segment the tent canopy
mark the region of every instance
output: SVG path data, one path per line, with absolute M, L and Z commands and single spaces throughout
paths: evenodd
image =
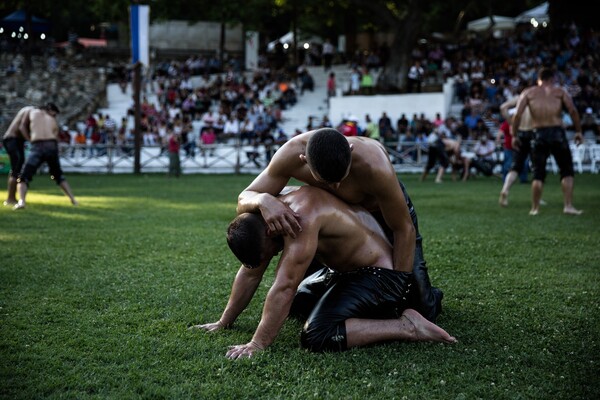
M 512 17 L 499 16 L 493 15 L 492 17 L 488 16 L 475 20 L 468 22 L 467 29 L 471 31 L 485 31 L 491 28 L 495 30 L 510 30 L 515 28 L 515 21 Z M 492 24 L 491 17 L 495 21 L 492 28 Z
M 537 6 L 518 15 L 515 19 L 515 23 L 529 23 L 532 18 L 539 22 L 549 22 L 550 19 L 548 14 L 548 10 L 549 6 L 548 2 L 545 2 Z
M 294 40 L 294 35 L 291 31 L 277 39 L 267 44 L 267 48 L 270 52 L 274 50 L 277 43 L 287 44 L 291 45 Z M 313 43 L 322 44 L 323 40 L 319 37 L 315 36 L 311 36 L 300 32 L 298 34 L 298 44 L 300 47 L 304 43 L 308 43 L 312 44 Z
M 0 25 L 7 30 L 11 30 L 16 31 L 21 27 L 26 28 L 27 19 L 26 10 L 17 10 L 4 18 L 0 21 Z M 51 25 L 50 21 L 40 18 L 32 14 L 31 17 L 31 29 L 33 33 L 46 33 L 50 31 Z

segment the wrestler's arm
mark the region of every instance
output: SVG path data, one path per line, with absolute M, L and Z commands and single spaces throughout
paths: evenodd
M 274 156 L 270 163 L 238 197 L 237 213 L 252 212 L 260 211 L 270 231 L 275 234 L 289 235 L 294 238 L 301 229 L 300 225 L 298 221 L 299 216 L 276 197 L 286 185 L 291 177 L 288 166 L 289 162 L 295 162 L 298 160 L 286 160 L 291 154 L 285 154 L 287 150 L 282 147 Z
M 525 109 L 528 105 L 529 99 L 527 95 L 529 90 L 525 90 L 521 94 L 517 103 L 517 107 L 512 123 L 512 132 L 518 132 L 518 128 L 519 128 L 522 116 Z M 515 133 L 512 139 L 512 144 L 514 149 L 519 150 L 520 145 L 520 141 Z
M 29 115 L 31 110 L 27 110 L 23 115 L 22 114 L 21 121 L 18 127 L 24 138 L 28 141 L 30 141 L 30 119 Z
M 261 320 L 251 341 L 242 345 L 232 346 L 227 353 L 227 357 L 233 359 L 244 357 L 250 357 L 257 352 L 261 351 L 273 343 L 287 318 L 298 287 L 302 280 L 316 252 L 318 241 L 318 227 L 314 223 L 312 227 L 304 226 L 303 230 L 296 239 L 285 237 L 284 248 L 278 266 L 274 283 L 266 296 Z
M 51 128 L 53 137 L 58 141 L 59 139 L 59 132 L 58 123 L 55 117 L 53 119 L 53 123 Z
M 581 124 L 579 114 L 576 109 L 573 102 L 571 97 L 566 90 L 562 90 L 562 101 L 566 108 L 573 122 L 573 126 L 575 130 L 575 134 L 574 141 L 578 144 L 583 143 L 583 138 Z
M 394 269 L 403 272 L 412 272 L 416 239 L 416 232 L 406 203 L 406 199 L 401 189 L 394 170 L 390 165 L 391 171 L 383 171 L 373 174 L 373 178 L 371 184 L 373 188 L 372 193 L 376 197 L 380 210 L 387 225 L 393 232 L 394 239 L 393 246 L 393 261 Z
M 269 264 L 270 258 L 257 268 L 253 269 L 248 268 L 242 265 L 238 271 L 232 285 L 231 293 L 227 305 L 220 318 L 217 322 L 195 325 L 191 327 L 209 331 L 213 331 L 226 328 L 231 327 L 240 314 L 245 310 L 253 297 L 261 281 L 265 271 Z
M 500 110 L 502 117 L 506 120 L 510 120 L 509 109 L 516 107 L 518 100 L 518 96 L 516 96 L 506 101 L 500 106 Z

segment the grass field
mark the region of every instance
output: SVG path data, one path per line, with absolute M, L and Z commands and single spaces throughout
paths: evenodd
M 444 310 L 437 323 L 458 339 L 459 344 L 391 343 L 334 354 L 315 354 L 299 349 L 299 323 L 288 320 L 273 346 L 256 358 L 234 361 L 224 358 L 228 346 L 249 341 L 260 318 L 262 303 L 273 278 L 273 268 L 269 269 L 256 297 L 231 330 L 211 334 L 187 329 L 189 325 L 217 321 L 226 303 L 237 266 L 225 243 L 225 228 L 234 216 L 237 194 L 252 180 L 252 176 L 187 176 L 169 180 L 162 175 L 132 176 L 69 175 L 69 181 L 82 206 L 74 208 L 46 176 L 37 176 L 30 189 L 27 209 L 16 213 L 6 207 L 0 210 L 0 399 L 54 398 L 99 399 L 165 398 L 234 399 L 600 399 L 600 175 L 576 175 L 575 205 L 586 212 L 579 218 L 562 215 L 562 197 L 556 176 L 549 176 L 543 197 L 547 203 L 538 217 L 529 217 L 529 185 L 514 185 L 507 210 L 497 206 L 500 181 L 480 178 L 466 183 L 420 183 L 416 175 L 401 176 L 416 206 L 432 283 L 445 291 Z

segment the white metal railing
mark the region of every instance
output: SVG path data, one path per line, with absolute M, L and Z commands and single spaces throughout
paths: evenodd
M 268 148 L 264 146 L 240 145 L 223 143 L 196 147 L 189 153 L 182 149 L 180 155 L 183 173 L 259 173 L 268 163 L 268 152 L 274 153 L 278 146 Z M 134 151 L 132 146 L 106 145 L 72 145 L 60 144 L 61 166 L 67 172 L 118 173 L 132 173 L 134 168 Z M 386 142 L 385 145 L 397 172 L 421 172 L 427 161 L 427 146 L 421 143 L 409 142 Z M 169 157 L 166 149 L 162 150 L 159 146 L 142 146 L 140 156 L 141 173 L 167 173 L 169 165 Z M 577 171 L 590 171 L 592 166 L 592 143 L 585 143 L 585 151 L 580 151 L 575 158 Z M 476 141 L 462 141 L 463 151 L 470 151 Z M 501 163 L 503 156 L 502 150 L 498 148 L 494 156 L 497 163 Z M 551 162 L 548 162 L 549 171 L 555 172 Z

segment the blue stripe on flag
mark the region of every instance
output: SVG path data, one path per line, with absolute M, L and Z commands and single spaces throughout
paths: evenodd
M 132 5 L 130 10 L 131 18 L 131 25 L 132 51 L 132 62 L 134 64 L 140 60 L 140 28 L 139 13 L 140 9 L 138 5 Z

